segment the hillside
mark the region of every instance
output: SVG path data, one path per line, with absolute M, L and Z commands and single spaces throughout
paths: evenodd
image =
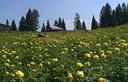
M 48 36 L 46 37 L 38 37 L 39 33 L 33 32 L 1 32 L 0 35 L 0 81 L 3 82 L 108 82 L 106 81 L 113 82 L 128 82 L 128 29 L 128 25 L 122 25 L 122 26 L 110 28 L 102 28 L 88 32 L 81 31 L 59 32 L 47 32 Z

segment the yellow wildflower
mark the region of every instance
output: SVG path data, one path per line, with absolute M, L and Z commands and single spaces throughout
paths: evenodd
M 76 75 L 82 78 L 85 77 L 84 72 L 82 71 L 77 71 Z
M 73 77 L 72 73 L 68 73 L 68 77 L 69 79 L 73 79 Z
M 77 63 L 77 66 L 81 68 L 81 67 L 85 66 L 81 63 Z
M 21 71 L 16 71 L 15 73 L 18 78 L 22 79 L 24 77 L 24 73 Z

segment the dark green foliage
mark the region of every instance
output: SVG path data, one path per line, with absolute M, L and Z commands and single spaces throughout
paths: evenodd
M 112 16 L 113 26 L 117 26 L 118 25 L 117 18 L 115 10 L 112 11 Z
M 37 10 L 35 8 L 32 13 L 33 15 L 33 26 L 32 31 L 34 31 L 38 30 L 39 24 L 39 14 Z
M 80 17 L 78 13 L 76 13 L 74 21 L 74 26 L 75 26 L 74 30 L 78 30 L 82 29 L 80 19 Z
M 33 24 L 32 26 L 33 22 L 32 19 L 33 21 L 32 17 L 33 17 L 31 9 L 29 9 L 26 15 L 26 19 L 27 29 L 26 31 L 30 31 L 32 29 L 29 29 L 33 27 Z
M 81 30 L 81 24 L 80 20 L 77 20 L 75 28 L 77 30 Z
M 61 25 L 63 26 L 61 26 L 64 31 L 66 31 L 66 27 L 64 19 L 62 19 L 62 24 Z
M 57 20 L 55 20 L 54 25 L 54 26 L 58 26 L 58 24 Z
M 12 20 L 11 27 L 11 31 L 16 31 L 17 29 L 15 22 L 15 20 Z
M 122 5 L 122 16 L 121 14 L 122 18 L 121 17 L 122 20 L 122 24 L 126 23 L 127 21 L 127 8 L 124 2 Z
M 97 29 L 98 27 L 97 21 L 96 20 L 94 16 L 93 16 L 91 25 L 92 29 Z
M 29 9 L 26 15 L 26 21 L 27 27 L 27 31 L 36 31 L 38 29 L 39 23 L 39 14 L 37 10 L 35 8 L 33 11 L 30 9 Z
M 116 8 L 112 11 L 111 12 L 111 8 L 109 4 L 107 2 L 106 6 L 103 6 L 102 10 L 101 8 L 100 19 L 100 26 L 103 27 L 108 27 L 117 26 L 128 23 L 128 4 L 127 7 L 125 3 L 121 4 L 123 5 L 118 4 Z
M 118 6 L 116 8 L 116 13 L 117 21 L 117 25 L 121 25 L 122 23 L 121 15 L 122 17 L 121 13 L 122 15 L 122 10 L 120 4 L 118 4 Z
M 107 2 L 106 6 L 103 7 L 100 14 L 100 26 L 103 27 L 109 27 L 113 25 L 112 21 L 113 23 L 112 18 L 112 12 L 111 7 Z
M 20 21 L 19 24 L 19 29 L 17 30 L 22 31 L 27 31 L 26 22 L 25 18 L 26 17 L 22 16 Z
M 58 21 L 58 25 L 57 26 L 61 28 L 62 24 L 61 18 L 59 17 Z
M 85 30 L 86 30 L 86 25 L 84 21 L 82 23 L 82 29 Z
M 41 32 L 45 32 L 45 24 L 43 23 L 42 27 Z
M 6 21 L 6 25 L 9 26 L 9 22 L 7 18 Z
M 46 31 L 51 31 L 51 29 L 50 25 L 49 20 L 47 20 Z

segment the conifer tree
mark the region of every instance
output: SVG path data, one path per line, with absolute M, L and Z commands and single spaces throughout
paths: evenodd
M 19 24 L 19 29 L 17 30 L 22 31 L 27 31 L 26 25 L 26 21 L 24 16 L 22 16 L 20 21 Z
M 50 25 L 49 20 L 47 20 L 46 31 L 51 31 L 51 29 Z
M 103 7 L 100 14 L 100 26 L 103 27 L 109 27 L 113 25 L 112 16 L 112 12 L 111 7 L 107 2 L 106 6 L 103 6 Z
M 86 30 L 86 25 L 84 21 L 82 23 L 82 29 L 85 30 Z
M 57 20 L 55 20 L 54 25 L 54 26 L 58 26 L 58 24 Z
M 78 30 L 82 29 L 81 26 L 80 17 L 78 13 L 76 13 L 74 21 L 74 26 L 75 26 L 74 30 Z
M 45 24 L 43 23 L 42 27 L 41 32 L 45 32 Z
M 98 27 L 97 21 L 96 20 L 94 16 L 93 16 L 91 25 L 92 29 L 97 29 Z
M 11 31 L 16 31 L 17 29 L 15 22 L 15 20 L 12 20 L 11 27 Z
M 64 19 L 62 19 L 62 28 L 65 32 L 66 31 L 66 27 Z
M 33 28 L 33 15 L 31 9 L 29 9 L 26 15 L 26 24 L 27 30 L 25 31 L 31 31 L 31 28 Z
M 7 18 L 6 20 L 6 24 L 9 28 L 9 22 Z

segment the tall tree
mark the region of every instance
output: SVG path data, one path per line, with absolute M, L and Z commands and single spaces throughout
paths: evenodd
M 18 30 L 21 31 L 27 31 L 26 24 L 26 20 L 24 16 L 22 16 L 19 23 L 19 27 Z
M 6 24 L 9 28 L 9 22 L 7 18 L 6 20 Z
M 117 6 L 115 11 L 116 11 L 117 23 L 117 25 L 121 25 L 122 23 L 122 19 L 121 18 L 122 14 L 122 10 L 120 4 L 117 5 L 119 6 Z
M 82 23 L 82 29 L 85 30 L 86 30 L 86 25 L 84 21 Z
M 11 31 L 16 31 L 17 29 L 15 22 L 15 20 L 12 20 L 11 27 Z
M 45 24 L 43 23 L 42 27 L 41 32 L 45 32 Z
M 38 30 L 39 26 L 39 14 L 37 10 L 35 8 L 32 13 L 33 17 L 32 15 L 33 23 L 33 28 L 30 29 L 33 31 L 34 31 Z
M 26 21 L 27 27 L 27 31 L 31 31 L 31 28 L 33 28 L 33 15 L 31 9 L 29 9 L 26 15 Z
M 123 24 L 127 22 L 127 8 L 125 3 L 123 3 L 122 6 L 122 15 L 121 20 L 122 18 L 122 24 Z
M 58 26 L 58 23 L 56 19 L 54 22 L 54 26 Z
M 58 27 L 62 28 L 60 27 L 62 27 L 62 22 L 60 17 L 59 16 L 58 23 Z
M 74 30 L 80 30 L 81 28 L 81 26 L 80 17 L 78 13 L 76 13 L 74 21 L 74 26 L 75 26 Z
M 116 12 L 114 9 L 112 12 L 112 16 L 113 26 L 117 26 L 118 25 Z
M 113 25 L 112 16 L 112 12 L 111 7 L 107 2 L 106 6 L 103 6 L 103 7 L 100 14 L 100 26 L 103 27 L 109 27 Z
M 51 29 L 50 25 L 49 20 L 47 20 L 46 31 L 51 31 Z
M 62 19 L 62 27 L 64 31 L 66 31 L 66 27 L 64 19 Z
M 97 21 L 96 20 L 94 16 L 93 16 L 91 25 L 92 29 L 97 29 L 98 27 Z

